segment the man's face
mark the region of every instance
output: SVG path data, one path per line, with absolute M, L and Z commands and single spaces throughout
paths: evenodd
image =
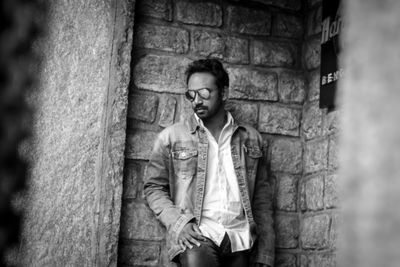
M 192 107 L 194 111 L 200 119 L 205 120 L 213 117 L 219 110 L 222 106 L 222 97 L 221 97 L 215 81 L 216 78 L 210 73 L 203 72 L 199 72 L 191 75 L 188 81 L 188 90 L 195 91 L 195 96 L 192 102 Z M 207 99 L 202 98 L 201 95 L 206 96 Z M 209 95 L 207 93 L 204 89 L 208 89 Z

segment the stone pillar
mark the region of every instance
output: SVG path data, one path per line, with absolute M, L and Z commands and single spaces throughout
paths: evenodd
M 400 77 L 399 73 L 400 59 L 399 49 L 400 39 L 399 31 L 400 25 L 400 2 L 387 0 L 377 1 L 354 0 L 343 2 L 348 5 L 346 11 L 347 19 L 345 35 L 345 50 L 342 60 L 347 74 L 340 87 L 341 103 L 343 114 L 343 130 L 340 142 L 339 158 L 340 158 L 343 192 L 344 226 L 340 234 L 343 241 L 341 245 L 341 266 L 363 267 L 368 266 L 399 266 L 400 258 L 399 252 L 400 238 L 398 231 L 400 223 L 400 213 L 398 207 L 400 200 L 400 129 L 399 125 L 400 111 L 399 101 L 400 97 Z
M 43 68 L 39 74 L 40 84 L 29 99 L 35 108 L 35 118 L 33 124 L 34 137 L 26 153 L 31 161 L 30 184 L 25 199 L 25 223 L 18 257 L 22 266 L 116 266 L 122 185 L 127 105 L 127 92 L 130 76 L 130 65 L 134 0 L 99 0 L 77 1 L 58 0 L 49 2 L 49 22 L 47 36 L 37 44 L 37 49 L 44 54 Z

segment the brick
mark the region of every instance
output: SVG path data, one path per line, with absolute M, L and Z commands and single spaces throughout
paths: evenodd
M 311 101 L 319 100 L 320 92 L 320 71 L 318 68 L 317 70 L 311 71 L 308 76 L 309 84 L 309 89 L 307 98 L 308 102 L 313 102 Z
M 328 168 L 332 170 L 332 169 L 336 169 L 339 167 L 338 160 L 338 138 L 336 135 L 332 135 L 329 139 L 328 158 Z
M 320 52 L 321 54 L 320 39 L 318 38 L 313 38 L 305 43 L 304 45 L 304 49 L 303 54 L 304 56 L 303 60 L 305 65 L 308 70 L 317 68 L 320 64 Z
M 156 95 L 140 94 L 133 94 L 130 97 L 128 115 L 129 118 L 131 118 L 145 122 L 151 123 L 154 122 L 157 112 L 158 102 L 158 98 Z
M 283 103 L 295 103 L 302 104 L 305 98 L 306 91 L 305 80 L 303 73 L 299 72 L 294 72 L 284 71 L 279 76 L 279 84 L 278 89 L 279 97 L 279 101 Z
M 321 33 L 322 13 L 322 6 L 320 6 L 312 10 L 308 13 L 307 20 L 307 36 L 313 35 L 316 34 Z
M 136 4 L 136 14 L 138 14 L 152 17 L 162 19 L 169 21 L 172 20 L 172 9 L 171 0 L 144 0 L 142 1 L 137 1 Z
M 177 100 L 177 112 L 175 121 L 178 122 L 178 121 L 182 121 L 189 118 L 189 117 L 193 115 L 194 111 L 193 113 L 192 103 L 188 100 L 186 98 L 184 95 L 178 95 L 180 96 L 176 96 Z
M 156 218 L 153 213 L 147 205 L 143 203 L 138 203 L 131 201 L 126 201 L 122 202 L 121 217 L 121 237 L 127 239 L 152 240 L 162 240 L 165 236 L 165 232 L 164 228 L 160 222 Z
M 327 165 L 328 140 L 319 140 L 315 141 L 310 141 L 306 142 L 305 155 L 304 159 L 305 159 L 304 165 L 305 173 L 310 173 L 326 169 Z
M 334 267 L 338 266 L 336 264 L 335 257 L 334 253 L 331 253 L 327 254 L 315 254 L 301 255 L 300 259 L 300 267 Z
M 324 203 L 325 201 L 325 207 L 329 209 L 329 208 L 333 208 L 337 207 L 339 203 L 338 192 L 338 177 L 336 174 L 332 174 L 328 176 L 327 175 L 325 182 L 325 194 L 324 199 L 325 197 Z
M 328 135 L 333 133 L 337 133 L 339 130 L 340 125 L 339 124 L 340 111 L 338 110 L 334 111 L 331 111 L 327 112 L 324 122 L 324 134 Z
M 279 42 L 271 41 L 266 41 L 254 40 L 252 48 L 252 62 L 257 65 L 272 67 L 291 67 L 296 65 L 297 51 L 295 45 L 288 43 Z
M 323 113 L 319 107 L 319 103 L 317 102 L 313 102 L 304 106 L 303 116 L 302 121 L 302 130 L 305 137 L 308 140 L 322 135 L 322 125 Z
M 263 100 L 278 101 L 277 86 L 278 81 L 276 73 L 272 72 L 265 71 L 259 70 L 253 70 L 248 68 L 240 67 L 228 67 L 227 71 L 230 77 L 229 98 L 241 99 L 258 100 Z
M 127 242 L 120 242 L 119 246 L 119 250 L 118 265 L 122 264 L 126 264 L 129 266 L 157 266 L 159 261 L 160 248 L 160 244 L 155 242 L 146 242 L 136 241 L 131 243 Z
M 302 147 L 301 142 L 297 140 L 283 139 L 273 140 L 271 147 L 271 170 L 274 171 L 290 173 L 294 174 L 298 174 L 302 172 Z
M 242 7 L 233 6 L 229 6 L 227 10 L 227 25 L 230 30 L 239 33 L 247 34 L 260 35 L 266 36 L 270 35 L 271 29 L 271 13 L 267 11 L 259 9 L 254 9 Z
M 296 256 L 295 254 L 285 253 L 277 253 L 275 257 L 275 266 L 278 267 L 297 267 L 296 262 L 297 261 Z
M 222 10 L 220 6 L 216 4 L 208 2 L 192 2 L 180 1 L 176 3 L 176 17 L 178 21 L 188 24 L 202 25 L 209 26 L 222 26 Z
M 174 56 L 167 56 L 147 55 L 139 59 L 133 70 L 133 80 L 136 87 L 158 92 L 179 93 L 184 93 L 186 89 L 186 81 L 184 73 L 191 60 Z
M 276 239 L 276 245 L 274 245 L 278 248 L 295 248 L 298 246 L 299 228 L 299 221 L 297 216 L 277 215 L 275 219 Z
M 300 120 L 301 113 L 300 110 L 291 108 L 271 105 L 261 105 L 260 108 L 259 124 L 258 127 L 259 131 L 265 133 L 278 134 L 294 136 L 299 136 Z
M 336 249 L 337 247 L 338 238 L 339 226 L 342 222 L 340 215 L 336 214 L 334 214 L 333 216 L 332 214 L 330 233 L 329 235 L 330 239 L 330 246 L 332 249 Z
M 303 218 L 301 225 L 300 239 L 303 249 L 324 249 L 328 248 L 329 242 L 329 226 L 330 220 L 329 216 L 325 214 L 313 216 Z
M 296 11 L 300 10 L 301 6 L 301 1 L 293 0 L 252 0 L 253 2 L 257 2 L 262 3 L 268 5 L 274 6 L 287 9 Z
M 126 158 L 131 159 L 149 159 L 152 148 L 155 140 L 157 136 L 157 132 L 147 131 L 141 131 L 137 130 L 139 131 L 135 131 L 135 133 L 127 135 Z
M 187 53 L 189 46 L 189 33 L 187 30 L 165 26 L 144 24 L 140 24 L 136 29 L 135 33 L 134 44 L 135 47 L 143 48 L 156 49 L 172 52 L 179 53 Z
M 249 62 L 249 41 L 246 39 L 239 38 L 233 37 L 227 37 L 225 41 L 225 53 L 224 57 L 227 62 L 239 64 L 248 64 Z
M 276 176 L 276 206 L 278 210 L 287 211 L 296 211 L 297 195 L 297 177 L 291 175 L 285 174 L 281 174 Z
M 124 199 L 131 198 L 135 198 L 138 196 L 139 186 L 141 180 L 144 172 L 143 173 L 144 168 L 140 163 L 128 160 L 126 160 L 125 163 L 124 171 L 123 186 L 123 197 Z
M 240 123 L 244 123 L 252 126 L 256 126 L 257 125 L 258 113 L 258 105 L 255 103 L 248 103 L 240 101 L 236 101 L 228 100 L 225 105 L 225 109 L 231 112 L 236 121 Z
M 301 180 L 300 193 L 300 207 L 302 211 L 314 211 L 323 209 L 324 205 L 323 199 L 324 197 L 324 183 L 323 176 L 318 176 L 310 178 Z
M 169 95 L 165 95 L 162 99 L 161 112 L 159 122 L 159 126 L 164 127 L 164 128 L 169 126 L 173 124 L 175 116 L 177 101 L 174 97 Z
M 194 52 L 202 56 L 207 57 L 212 57 L 221 59 L 224 57 L 225 49 L 225 45 L 224 38 L 219 33 L 204 31 L 195 31 L 193 34 L 193 48 Z
M 297 16 L 290 15 L 281 13 L 278 13 L 275 18 L 275 20 L 273 30 L 273 35 L 282 37 L 295 38 L 301 38 L 303 34 L 303 25 L 302 18 Z

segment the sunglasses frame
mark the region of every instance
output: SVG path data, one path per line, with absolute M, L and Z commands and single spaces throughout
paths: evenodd
M 197 95 L 204 100 L 206 100 L 210 99 L 212 90 L 208 88 L 200 88 L 202 89 L 194 90 L 187 90 L 185 93 L 185 97 L 191 102 L 192 102 L 196 99 L 196 95 Z M 200 92 L 201 91 L 202 91 L 204 90 L 208 91 L 208 97 L 203 97 Z M 194 97 L 191 97 L 189 93 L 190 92 L 194 92 Z

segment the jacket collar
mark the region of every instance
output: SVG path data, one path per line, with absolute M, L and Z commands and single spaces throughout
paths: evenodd
M 196 117 L 195 113 L 191 113 L 193 114 L 188 118 L 186 122 L 190 131 L 192 134 L 196 132 L 201 126 L 197 118 Z M 245 127 L 241 124 L 237 124 L 236 120 L 234 118 L 232 124 L 235 130 L 239 127 Z M 226 111 L 230 114 L 232 114 L 228 112 L 230 111 Z

